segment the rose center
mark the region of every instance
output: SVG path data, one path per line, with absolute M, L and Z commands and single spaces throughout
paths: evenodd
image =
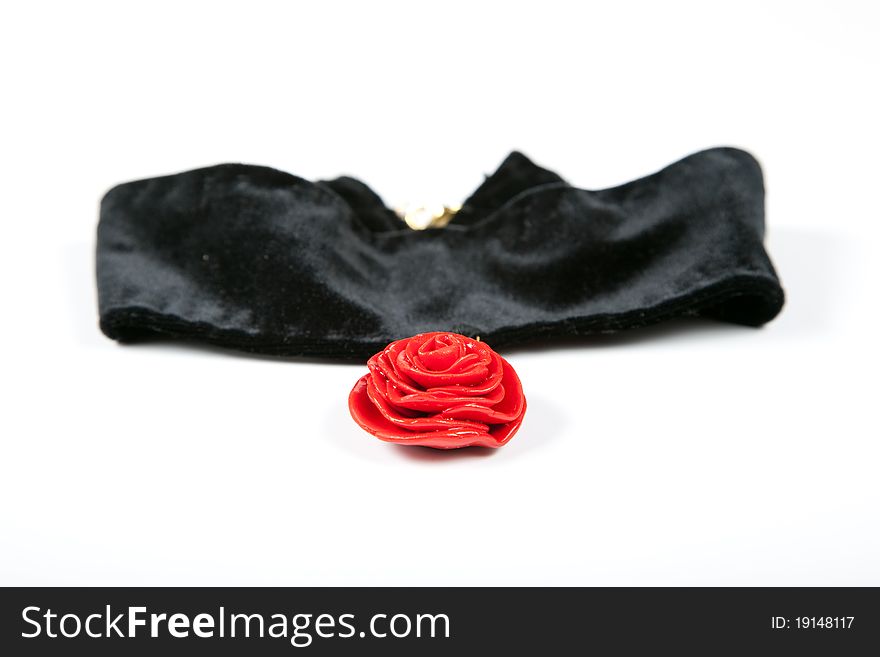
M 444 371 L 450 368 L 460 357 L 464 355 L 460 344 L 453 340 L 448 336 L 434 336 L 419 347 L 419 359 L 424 368 L 431 371 Z

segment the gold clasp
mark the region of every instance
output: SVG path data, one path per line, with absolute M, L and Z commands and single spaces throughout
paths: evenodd
M 423 230 L 431 228 L 441 228 L 446 226 L 460 209 L 459 205 L 452 206 L 440 205 L 434 206 L 408 206 L 401 208 L 395 208 L 396 213 L 412 230 Z

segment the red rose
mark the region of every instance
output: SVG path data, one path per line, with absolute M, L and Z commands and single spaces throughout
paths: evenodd
M 511 366 L 485 343 L 454 333 L 432 332 L 393 342 L 382 351 L 370 358 L 367 364 L 370 372 L 357 382 L 349 396 L 349 407 L 353 418 L 364 429 L 382 440 L 404 444 L 449 449 L 471 446 L 499 447 L 509 441 L 519 428 L 527 407 L 519 378 Z

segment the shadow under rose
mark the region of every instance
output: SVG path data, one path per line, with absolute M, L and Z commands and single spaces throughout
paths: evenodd
M 499 454 L 503 448 L 497 449 L 485 447 L 469 447 L 458 449 L 437 449 L 419 446 L 409 446 L 397 444 L 389 444 L 389 448 L 393 450 L 402 458 L 413 461 L 436 462 L 458 461 L 472 459 L 485 459 Z

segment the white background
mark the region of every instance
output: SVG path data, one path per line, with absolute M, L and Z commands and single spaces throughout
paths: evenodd
M 0 584 L 299 584 L 880 585 L 877 287 L 879 258 L 878 17 L 875 2 L 563 3 L 527 3 L 21 3 L 0 9 L 2 237 L 0 241 L 2 409 L 0 413 Z M 313 179 L 353 173 L 373 186 L 387 202 L 460 201 L 515 147 L 580 187 L 603 188 L 645 175 L 693 151 L 719 144 L 747 148 L 765 165 L 769 248 L 789 297 L 781 317 L 761 330 L 692 321 L 622 335 L 504 352 L 523 380 L 530 405 L 523 429 L 498 452 L 441 453 L 383 444 L 359 430 L 347 414 L 346 395 L 365 367 L 244 356 L 185 345 L 118 346 L 98 333 L 92 260 L 98 203 L 105 189 L 119 182 L 228 161 L 266 164 Z

